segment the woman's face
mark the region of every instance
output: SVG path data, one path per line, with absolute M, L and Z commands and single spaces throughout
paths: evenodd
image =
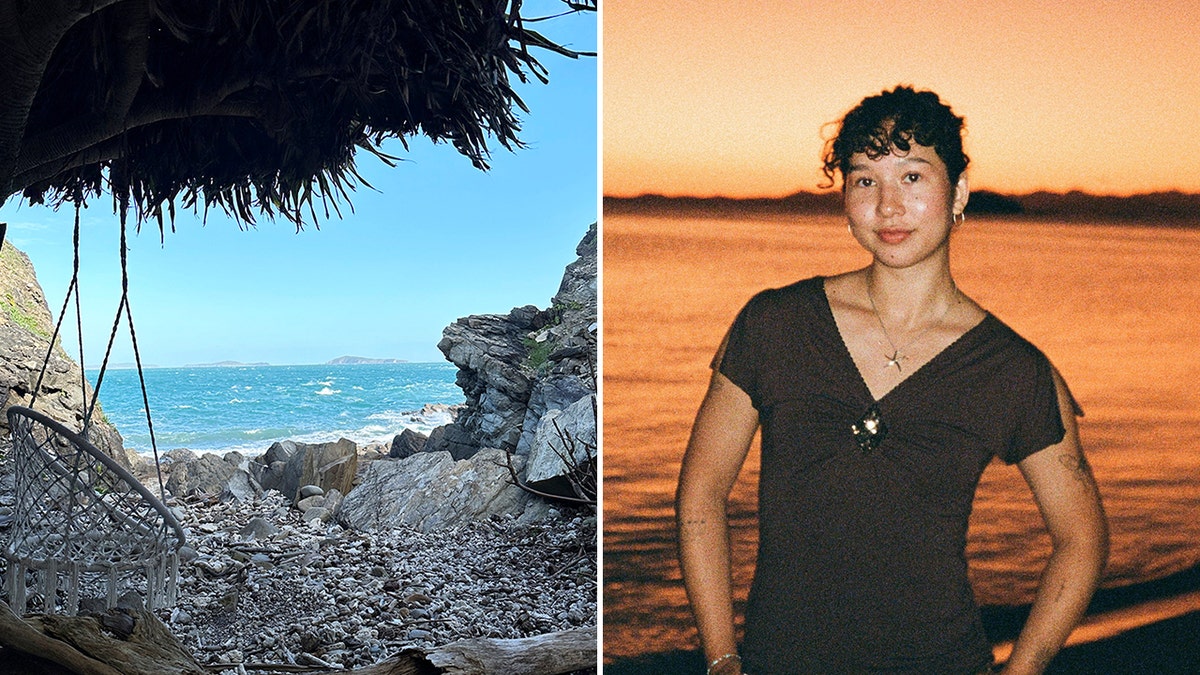
M 965 173 L 954 186 L 950 184 L 945 164 L 932 147 L 913 143 L 907 153 L 892 152 L 872 160 L 864 152 L 852 156 L 850 170 L 845 177 L 844 205 L 852 233 L 861 245 L 883 264 L 895 267 L 907 267 L 924 261 L 937 252 L 946 250 L 954 214 L 961 212 L 966 205 L 968 189 Z

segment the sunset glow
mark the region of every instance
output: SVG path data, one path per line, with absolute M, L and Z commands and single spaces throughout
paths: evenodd
M 610 195 L 777 196 L 817 188 L 823 129 L 864 96 L 902 83 L 937 91 L 967 122 L 972 187 L 1019 193 L 1041 189 L 1119 194 L 1164 190 L 1200 191 L 1200 47 L 1200 8 L 1190 0 L 1139 3 L 1003 0 L 988 3 L 932 2 L 791 2 L 721 3 L 705 0 L 664 3 L 625 2 L 605 4 L 603 22 L 604 191 Z

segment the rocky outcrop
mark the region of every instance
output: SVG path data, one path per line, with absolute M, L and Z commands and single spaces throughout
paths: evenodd
M 28 257 L 6 241 L 0 248 L 0 432 L 6 439 L 9 435 L 7 409 L 14 405 L 29 406 L 54 328 L 54 323 L 44 295 Z M 83 384 L 79 367 L 57 343 L 50 357 L 34 407 L 39 411 L 77 431 L 82 429 L 85 412 L 84 393 L 90 404 L 94 395 L 90 384 Z M 139 461 L 136 454 L 125 450 L 120 434 L 104 417 L 101 407 L 97 405 L 87 437 L 95 446 L 129 469 Z
M 466 459 L 485 446 L 514 450 L 520 437 L 521 425 L 533 385 L 533 373 L 527 365 L 529 350 L 525 342 L 530 332 L 545 324 L 547 317 L 533 306 L 512 309 L 508 315 L 487 315 L 464 317 L 445 329 L 438 346 L 447 359 L 459 367 L 455 382 L 466 394 L 467 405 L 454 424 L 448 426 L 439 442 L 446 445 L 430 447 L 431 451 L 446 450 L 456 459 Z
M 541 419 L 552 411 L 561 410 L 596 392 L 597 296 L 597 252 L 596 229 L 594 224 L 576 248 L 578 259 L 567 267 L 558 291 L 545 311 L 532 306 L 516 308 L 506 315 L 485 315 L 465 317 L 445 329 L 438 347 L 459 369 L 457 381 L 468 401 L 454 423 L 435 430 L 426 443 L 425 451 L 447 451 L 453 459 L 467 458 L 487 447 L 526 456 L 532 449 Z M 594 437 L 595 419 L 591 422 Z
M 569 266 L 550 308 L 520 307 L 507 314 L 465 317 L 446 329 L 439 347 L 458 368 L 457 381 L 468 401 L 462 406 L 428 406 L 412 413 L 411 420 L 424 428 L 433 419 L 449 421 L 425 436 L 409 429 L 397 435 L 390 444 L 362 452 L 364 470 L 358 472 L 360 453 L 351 441 L 310 445 L 291 441 L 275 442 L 263 456 L 248 460 L 238 455 L 190 457 L 178 452 L 168 453 L 168 487 L 175 496 L 217 495 L 224 501 L 246 501 L 277 490 L 312 524 L 336 522 L 362 531 L 407 526 L 427 531 L 459 527 L 502 517 L 532 523 L 559 513 L 546 500 L 516 485 L 517 481 L 552 495 L 579 496 L 578 484 L 591 482 L 590 498 L 594 504 L 596 441 L 596 234 L 594 225 L 577 248 L 580 258 Z

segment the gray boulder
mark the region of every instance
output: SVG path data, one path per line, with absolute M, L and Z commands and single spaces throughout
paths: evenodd
M 205 454 L 198 456 L 177 454 L 175 460 L 170 465 L 166 488 L 173 495 L 178 498 L 188 496 L 205 495 L 214 496 L 223 494 L 227 484 L 237 471 L 238 466 L 215 454 Z
M 422 451 L 424 448 L 429 437 L 413 430 L 406 428 L 399 434 L 394 437 L 387 457 L 402 459 Z
M 294 503 L 299 500 L 301 487 L 311 485 L 319 486 L 325 493 L 334 488 L 343 494 L 350 492 L 358 465 L 357 447 L 354 442 L 343 438 L 335 442 L 315 444 L 310 444 L 285 441 L 275 443 L 258 461 L 257 478 L 263 489 L 273 489 L 279 491 Z
M 392 527 L 401 524 L 427 531 L 453 527 L 474 521 L 484 520 L 494 515 L 515 517 L 526 522 L 539 520 L 549 516 L 549 505 L 510 483 L 503 449 L 485 449 L 467 459 L 455 461 L 447 452 L 423 452 L 402 460 L 379 460 L 371 463 L 365 471 L 361 484 L 343 498 L 337 516 L 346 527 L 366 531 Z M 517 470 L 524 464 L 524 457 L 513 457 Z
M 268 465 L 278 462 L 286 462 L 297 453 L 297 444 L 289 440 L 274 442 L 260 459 L 261 462 Z
M 244 465 L 239 465 L 226 482 L 222 493 L 222 498 L 232 498 L 240 502 L 249 501 L 262 494 L 263 490 L 261 486 Z
M 578 496 L 572 488 L 572 478 L 577 480 L 589 471 L 594 485 L 597 445 L 596 397 L 592 393 L 562 410 L 553 409 L 541 418 L 524 472 L 524 480 L 532 488 L 552 494 L 571 496 Z
M 539 421 L 551 410 L 562 410 L 579 400 L 594 393 L 594 389 L 578 375 L 553 374 L 536 382 L 528 404 L 522 426 L 522 433 L 516 449 L 517 454 L 528 454 L 533 444 L 539 425 Z

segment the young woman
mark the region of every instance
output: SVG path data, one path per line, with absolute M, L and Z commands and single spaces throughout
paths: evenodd
M 901 87 L 864 100 L 844 117 L 824 159 L 828 178 L 840 174 L 850 233 L 873 258 L 869 266 L 836 276 L 814 278 L 757 294 L 738 315 L 714 361 L 711 384 L 697 416 L 681 472 L 677 501 L 681 566 L 711 673 L 894 673 L 966 675 L 990 671 L 993 659 L 968 580 L 965 552 L 968 517 L 981 473 L 994 456 L 1020 467 L 1054 541 L 1031 614 L 1002 673 L 1041 673 L 1086 609 L 1107 556 L 1107 530 L 1098 492 L 1078 441 L 1072 395 L 1044 355 L 958 289 L 950 271 L 950 237 L 969 199 L 962 122 L 934 93 Z M 758 561 L 749 598 L 741 657 L 735 643 L 726 505 L 754 434 L 762 427 Z

